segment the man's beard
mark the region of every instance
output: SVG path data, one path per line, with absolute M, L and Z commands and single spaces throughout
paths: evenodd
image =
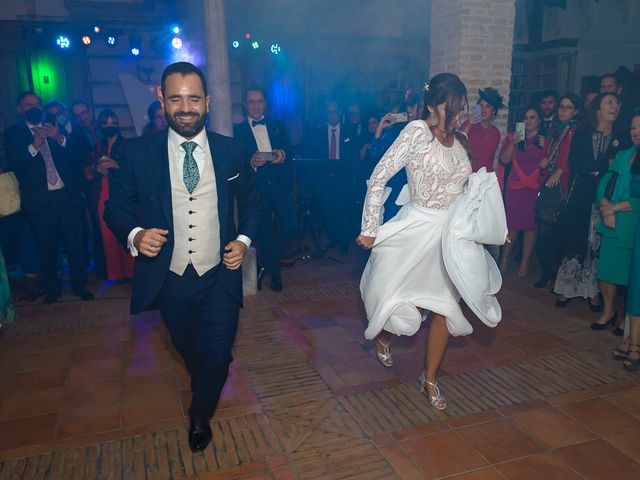
M 206 122 L 206 116 L 193 112 L 188 113 L 186 112 L 177 112 L 172 116 L 165 113 L 165 116 L 170 127 L 180 135 L 185 138 L 191 138 L 197 135 L 203 128 Z M 181 125 L 176 118 L 179 116 L 193 116 L 197 117 L 195 122 L 191 125 Z

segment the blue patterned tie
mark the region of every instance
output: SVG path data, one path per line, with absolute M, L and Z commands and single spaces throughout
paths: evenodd
M 199 181 L 200 177 L 197 164 L 193 155 L 193 153 L 198 143 L 191 141 L 186 141 L 181 144 L 185 151 L 185 155 L 183 167 L 183 181 L 189 193 L 192 193 Z

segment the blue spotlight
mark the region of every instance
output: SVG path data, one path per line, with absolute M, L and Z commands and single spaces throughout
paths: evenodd
M 254 41 L 251 43 L 251 47 L 255 50 L 259 49 L 260 47 L 260 45 L 258 41 Z
M 234 48 L 238 49 L 240 45 L 239 41 L 236 40 L 232 42 L 233 49 Z
M 69 37 L 63 35 L 59 35 L 61 36 L 57 37 L 56 42 L 59 48 L 63 49 L 67 49 L 70 48 L 71 44 Z
M 181 33 L 181 29 L 180 26 L 176 25 L 174 25 L 171 27 L 171 31 L 174 35 L 178 35 Z
M 174 49 L 181 49 L 183 45 L 181 38 L 176 36 L 172 39 L 171 44 Z
M 131 54 L 135 56 L 141 55 L 140 54 L 140 49 L 135 47 L 131 48 Z
M 107 36 L 105 40 L 108 47 L 115 47 L 116 43 L 116 37 L 111 35 L 109 36 Z

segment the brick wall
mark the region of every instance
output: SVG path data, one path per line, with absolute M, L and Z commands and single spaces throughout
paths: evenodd
M 504 103 L 508 104 L 511 68 L 515 11 L 515 0 L 431 0 L 431 59 L 430 72 L 432 76 L 441 72 L 450 72 L 459 75 L 468 88 L 470 105 L 474 105 L 478 98 L 478 89 L 488 86 L 496 88 L 504 97 Z M 507 120 L 507 113 L 503 110 L 494 123 L 504 132 Z

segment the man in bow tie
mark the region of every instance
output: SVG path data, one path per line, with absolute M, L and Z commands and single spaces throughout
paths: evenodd
M 261 87 L 252 86 L 245 93 L 243 105 L 247 114 L 247 119 L 235 127 L 234 136 L 243 143 L 252 156 L 250 163 L 256 173 L 261 202 L 260 224 L 257 237 L 258 255 L 263 268 L 259 273 L 258 288 L 261 288 L 262 278 L 265 272 L 271 276 L 271 290 L 279 291 L 283 289 L 279 259 L 290 250 L 299 230 L 299 223 L 293 199 L 293 171 L 292 164 L 293 154 L 289 139 L 283 124 L 276 120 L 264 117 L 267 104 L 264 91 Z M 277 218 L 278 229 L 272 220 L 272 217 Z
M 191 377 L 192 399 L 190 409 L 189 446 L 195 453 L 204 450 L 213 437 L 209 421 L 214 412 L 227 377 L 242 299 L 242 283 L 241 264 L 257 228 L 259 196 L 255 183 L 255 175 L 246 158 L 242 146 L 231 138 L 205 131 L 205 124 L 210 99 L 203 73 L 191 63 L 179 62 L 168 66 L 163 73 L 160 98 L 170 129 L 129 141 L 116 169 L 109 176 L 110 195 L 104 217 L 111 230 L 136 258 L 130 313 L 159 308 L 173 344 L 182 357 Z M 237 227 L 234 220 L 235 202 L 239 209 Z

